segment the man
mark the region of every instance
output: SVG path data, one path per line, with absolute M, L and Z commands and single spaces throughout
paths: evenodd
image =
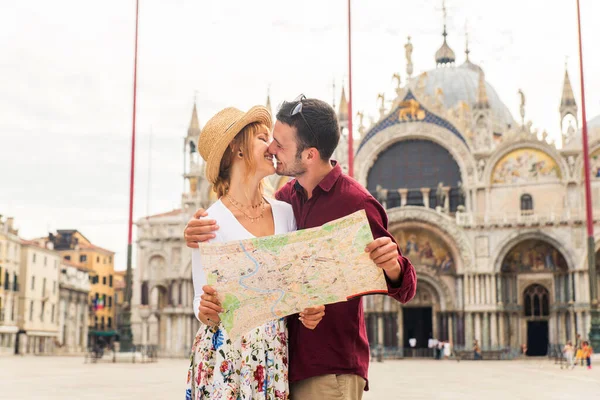
M 365 248 L 375 264 L 383 270 L 387 282 L 389 295 L 404 304 L 414 297 L 416 290 L 416 274 L 410 261 L 402 256 L 392 236 L 387 230 L 387 216 L 383 208 L 358 182 L 343 174 L 339 165 L 330 158 L 338 144 L 340 132 L 336 114 L 332 107 L 322 101 L 301 96 L 296 101 L 284 103 L 278 111 L 269 152 L 275 156 L 277 163 L 276 171 L 280 175 L 296 177 L 276 193 L 276 198 L 291 204 L 294 210 L 298 229 L 312 228 L 348 215 L 361 209 L 365 210 L 375 240 Z M 363 313 L 362 299 L 358 298 L 348 301 L 325 306 L 325 316 L 314 329 L 306 329 L 295 315 L 288 317 L 289 343 L 289 369 L 290 391 L 292 399 L 362 399 L 363 390 L 368 390 L 367 374 L 370 355 Z M 218 221 L 197 219 L 205 215 L 203 210 L 199 210 L 185 229 L 185 239 L 189 247 L 197 247 L 199 242 L 208 240 Z M 306 319 L 310 316 L 300 315 Z

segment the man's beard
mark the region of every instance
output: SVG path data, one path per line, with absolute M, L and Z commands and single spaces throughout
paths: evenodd
M 293 165 L 285 168 L 281 170 L 276 170 L 277 173 L 282 176 L 295 177 L 301 176 L 302 175 L 306 172 L 306 168 L 303 167 L 301 163 L 301 154 L 297 154 Z

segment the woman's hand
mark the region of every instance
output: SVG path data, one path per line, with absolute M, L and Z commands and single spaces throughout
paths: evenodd
M 220 302 L 218 299 L 216 290 L 212 287 L 208 285 L 202 287 L 203 293 L 201 296 L 201 300 L 199 308 L 200 318 L 206 325 L 216 325 L 220 322 L 220 318 L 218 314 L 224 311 L 221 306 Z
M 305 327 L 312 330 L 315 329 L 319 322 L 321 321 L 325 314 L 325 308 L 324 304 L 319 306 L 311 307 L 307 308 L 302 312 L 300 314 L 300 320 Z

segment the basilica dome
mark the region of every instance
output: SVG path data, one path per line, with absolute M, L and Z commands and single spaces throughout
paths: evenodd
M 477 101 L 479 78 L 479 74 L 482 72 L 480 67 L 468 61 L 460 66 L 449 65 L 430 70 L 411 80 L 410 85 L 413 90 L 419 85 L 423 85 L 425 93 L 432 98 L 437 98 L 436 93 L 440 88 L 443 93 L 443 103 L 446 108 L 454 108 L 464 101 L 472 110 Z M 502 134 L 512 126 L 517 124 L 507 107 L 501 100 L 493 87 L 486 81 L 485 85 L 491 111 L 494 132 L 498 134 Z

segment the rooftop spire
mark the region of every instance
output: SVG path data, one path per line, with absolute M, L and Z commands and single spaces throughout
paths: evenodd
M 565 71 L 563 87 L 561 102 L 561 108 L 570 107 L 576 106 L 576 102 L 568 73 L 567 67 L 565 64 Z
M 455 62 L 455 54 L 453 50 L 449 46 L 447 43 L 447 35 L 446 24 L 447 14 L 445 4 L 445 0 L 442 0 L 443 20 L 443 36 L 444 40 L 442 46 L 438 50 L 435 55 L 436 63 L 438 66 L 447 64 L 451 64 Z
M 342 83 L 342 89 L 341 96 L 338 113 L 338 117 L 340 121 L 344 121 L 348 120 L 348 104 L 345 92 L 345 87 Z
M 190 123 L 188 130 L 188 136 L 193 136 L 197 138 L 199 136 L 200 132 L 200 126 L 198 116 L 197 114 L 196 101 L 194 103 L 191 120 Z
M 468 30 L 466 30 L 465 33 L 465 48 L 466 62 L 470 62 L 469 57 L 470 50 L 469 49 L 469 39 Z

